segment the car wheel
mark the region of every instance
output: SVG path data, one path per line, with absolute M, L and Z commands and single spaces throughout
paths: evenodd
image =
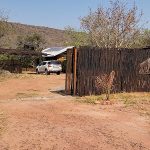
M 60 75 L 60 72 L 55 73 L 58 75 Z
M 45 73 L 47 75 L 51 74 L 50 73 L 46 68 Z
M 40 74 L 37 68 L 36 70 L 36 74 Z

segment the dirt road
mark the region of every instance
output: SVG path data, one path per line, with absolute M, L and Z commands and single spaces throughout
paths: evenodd
M 54 75 L 46 76 L 41 76 L 30 78 L 9 79 L 6 81 L 0 83 L 0 119 L 3 118 L 0 122 L 0 150 L 86 150 L 84 149 L 93 150 L 150 150 L 150 126 L 148 118 L 131 111 L 125 111 L 120 105 L 105 106 L 84 104 L 77 102 L 76 99 L 70 96 L 64 96 L 52 91 L 58 89 L 64 88 L 64 75 L 58 76 Z

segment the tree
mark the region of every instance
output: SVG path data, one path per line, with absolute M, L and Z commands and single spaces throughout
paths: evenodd
M 86 32 L 80 31 L 77 30 L 69 26 L 65 28 L 65 31 L 68 36 L 69 36 L 70 40 L 71 41 L 66 42 L 65 45 L 70 46 L 74 46 L 78 47 L 82 45 L 83 46 L 88 45 L 89 41 L 88 42 L 89 37 L 88 39 L 88 34 Z
M 108 8 L 103 8 L 102 6 L 98 7 L 96 11 L 94 11 L 94 12 L 90 10 L 89 14 L 81 19 L 81 25 L 84 30 L 88 33 L 91 41 L 93 45 L 95 45 L 99 47 L 110 48 L 120 48 L 124 47 L 125 48 L 129 48 L 134 46 L 137 40 L 137 38 L 140 33 L 140 28 L 139 23 L 142 16 L 142 13 L 138 13 L 138 10 L 135 3 L 133 7 L 128 9 L 126 4 L 118 0 L 114 1 L 110 0 L 110 7 Z
M 143 35 L 142 33 L 141 39 L 143 46 L 143 47 L 150 46 L 150 30 L 146 29 L 145 31 L 144 29 Z
M 45 41 L 42 36 L 36 33 L 33 33 L 33 34 L 25 36 L 18 36 L 17 45 L 19 46 L 16 48 L 20 49 L 27 50 L 32 50 L 39 51 L 43 49 L 45 42 Z
M 18 36 L 17 45 L 17 49 L 24 50 L 28 50 L 41 51 L 44 47 L 45 41 L 42 37 L 42 36 L 36 33 L 32 33 L 32 34 L 24 36 Z M 23 56 L 21 58 L 21 63 L 23 67 L 27 68 L 33 66 L 35 66 L 36 62 L 38 58 L 37 57 L 33 57 Z

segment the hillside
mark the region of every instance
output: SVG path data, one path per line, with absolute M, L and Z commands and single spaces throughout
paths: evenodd
M 1 47 L 6 48 L 16 48 L 17 46 L 17 37 L 20 36 L 24 36 L 35 32 L 39 34 L 45 39 L 46 43 L 45 42 L 45 47 L 59 46 L 63 46 L 65 42 L 67 42 L 69 40 L 69 36 L 68 38 L 63 30 L 51 28 L 39 26 L 28 25 L 17 23 L 11 23 L 10 21 L 9 26 L 9 30 L 8 34 L 3 37 L 0 41 L 0 43 Z

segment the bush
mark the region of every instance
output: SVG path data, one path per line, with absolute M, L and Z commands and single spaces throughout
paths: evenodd
M 65 73 L 66 73 L 66 66 L 67 60 L 64 60 L 62 63 L 62 72 Z

